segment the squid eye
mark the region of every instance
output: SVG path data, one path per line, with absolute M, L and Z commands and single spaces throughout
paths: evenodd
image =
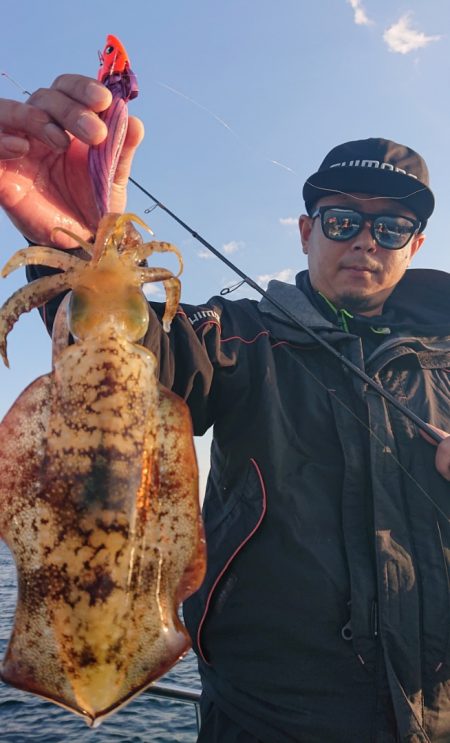
M 88 306 L 88 302 L 87 297 L 77 292 L 73 292 L 71 297 L 70 304 L 70 311 L 73 315 L 78 316 L 84 313 Z
M 69 324 L 71 327 L 84 320 L 90 308 L 90 304 L 88 296 L 83 292 L 73 291 L 70 299 L 68 315 L 69 317 Z
M 133 292 L 127 299 L 124 309 L 123 319 L 126 330 L 126 334 L 129 340 L 135 341 L 144 336 L 148 327 L 149 317 L 148 304 L 143 294 L 140 292 Z
M 114 50 L 114 46 L 110 45 L 108 45 L 105 49 L 105 53 L 108 54 L 112 53 Z

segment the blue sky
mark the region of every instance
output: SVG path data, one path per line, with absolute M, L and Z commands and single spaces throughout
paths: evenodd
M 416 148 L 427 159 L 438 206 L 427 230 L 427 240 L 413 265 L 450 271 L 450 237 L 446 228 L 450 190 L 450 34 L 450 5 L 447 0 L 314 0 L 131 0 L 127 3 L 110 0 L 79 0 L 75 3 L 1 0 L 3 34 L 0 56 L 0 67 L 29 90 L 48 86 L 62 71 L 97 76 L 98 52 L 110 32 L 123 40 L 140 84 L 140 96 L 130 104 L 130 111 L 143 119 L 147 134 L 134 163 L 133 176 L 263 286 L 271 276 L 289 280 L 307 264 L 299 248 L 296 221 L 302 210 L 301 188 L 305 179 L 316 170 L 327 151 L 340 142 L 372 136 L 387 137 Z M 127 207 L 148 221 L 159 239 L 177 243 L 184 255 L 183 299 L 188 302 L 201 302 L 236 280 L 230 271 L 159 210 L 146 215 L 148 200 L 131 186 Z M 0 368 L 0 414 L 4 414 L 25 385 L 50 368 L 50 344 L 36 311 L 20 319 L 9 339 L 10 370 Z M 3 262 L 24 243 L 22 238 L 1 213 L 0 242 Z M 1 302 L 25 281 L 21 270 L 0 284 Z M 0 77 L 0 96 L 23 99 L 19 90 Z M 207 445 L 198 449 L 204 472 Z M 243 288 L 231 296 L 251 294 Z

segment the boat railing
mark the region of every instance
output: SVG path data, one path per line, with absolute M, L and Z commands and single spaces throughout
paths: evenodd
M 199 732 L 201 720 L 200 705 L 200 700 L 201 692 L 197 689 L 166 684 L 153 684 L 144 692 L 160 698 L 167 698 L 176 701 L 190 704 L 194 704 L 196 716 L 197 733 Z

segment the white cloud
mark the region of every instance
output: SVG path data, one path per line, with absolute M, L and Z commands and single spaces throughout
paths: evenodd
M 351 6 L 354 12 L 354 20 L 355 24 L 360 25 L 371 25 L 375 22 L 369 18 L 366 13 L 362 5 L 361 0 L 346 0 Z
M 298 224 L 298 219 L 294 217 L 287 217 L 285 218 L 279 218 L 279 223 L 283 226 L 290 226 L 288 227 L 295 226 L 295 228 Z
M 243 248 L 245 244 L 244 242 L 233 240 L 223 245 L 223 250 L 225 254 L 232 254 Z
M 257 282 L 262 288 L 266 289 L 269 282 L 274 279 L 288 283 L 291 283 L 295 276 L 298 270 L 291 268 L 285 268 L 278 272 L 271 274 L 266 274 L 257 276 Z
M 163 287 L 159 284 L 155 283 L 148 283 L 143 286 L 143 292 L 147 299 L 158 299 L 164 297 L 164 291 Z
M 202 259 L 206 260 L 210 259 L 214 257 L 214 254 L 210 251 L 206 249 L 204 249 L 197 252 L 197 256 Z
M 222 249 L 225 254 L 230 255 L 236 252 L 244 247 L 245 243 L 242 241 L 237 241 L 233 240 L 229 242 L 222 245 Z M 199 251 L 198 250 L 197 255 L 199 258 L 207 260 L 214 257 L 213 253 L 206 249 L 203 249 Z
M 422 31 L 414 29 L 411 24 L 412 13 L 407 13 L 400 17 L 398 21 L 384 31 L 383 38 L 390 51 L 398 53 L 405 54 L 426 46 L 430 43 L 441 39 L 441 35 L 428 36 Z

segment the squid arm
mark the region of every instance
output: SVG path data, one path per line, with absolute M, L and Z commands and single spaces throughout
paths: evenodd
M 63 349 L 64 349 L 69 345 L 70 333 L 68 321 L 68 307 L 72 293 L 70 291 L 64 298 L 58 308 L 54 321 L 52 331 L 52 366 L 55 367 L 55 364 Z
M 80 236 L 69 230 L 65 228 L 61 227 L 54 227 L 51 233 L 51 239 L 54 240 L 57 232 L 61 232 L 74 239 L 77 245 L 74 249 L 76 249 L 80 246 L 85 249 L 88 254 L 92 256 L 93 249 L 93 245 L 87 241 L 82 239 Z M 72 250 L 69 247 L 68 250 Z
M 151 242 L 145 243 L 135 248 L 135 254 L 137 261 L 143 260 L 151 255 L 155 252 L 161 253 L 168 252 L 174 253 L 177 256 L 179 264 L 179 268 L 177 276 L 181 275 L 183 268 L 183 260 L 180 252 L 176 246 L 168 242 L 152 241 Z
M 181 290 L 181 283 L 178 278 L 174 276 L 171 272 L 166 269 L 158 268 L 145 268 L 140 270 L 140 280 L 142 284 L 162 280 L 166 291 L 166 304 L 162 322 L 165 332 L 169 332 L 172 320 L 177 310 L 180 298 Z
M 163 281 L 166 293 L 166 303 L 165 310 L 162 321 L 163 328 L 167 334 L 170 330 L 171 324 L 178 308 L 181 290 L 181 285 L 179 279 L 175 277 L 173 277 Z
M 6 263 L 1 272 L 1 276 L 5 278 L 13 271 L 26 265 L 43 265 L 58 269 L 65 271 L 71 268 L 76 268 L 83 264 L 83 259 L 56 249 L 43 246 L 33 246 L 33 247 L 22 249 L 16 252 Z
M 4 304 L 0 312 L 0 354 L 6 366 L 9 367 L 9 363 L 7 357 L 7 336 L 17 320 L 22 313 L 27 312 L 34 308 L 41 306 L 60 293 L 71 288 L 72 280 L 75 270 L 72 268 L 63 274 L 42 277 L 15 292 L 9 298 Z

